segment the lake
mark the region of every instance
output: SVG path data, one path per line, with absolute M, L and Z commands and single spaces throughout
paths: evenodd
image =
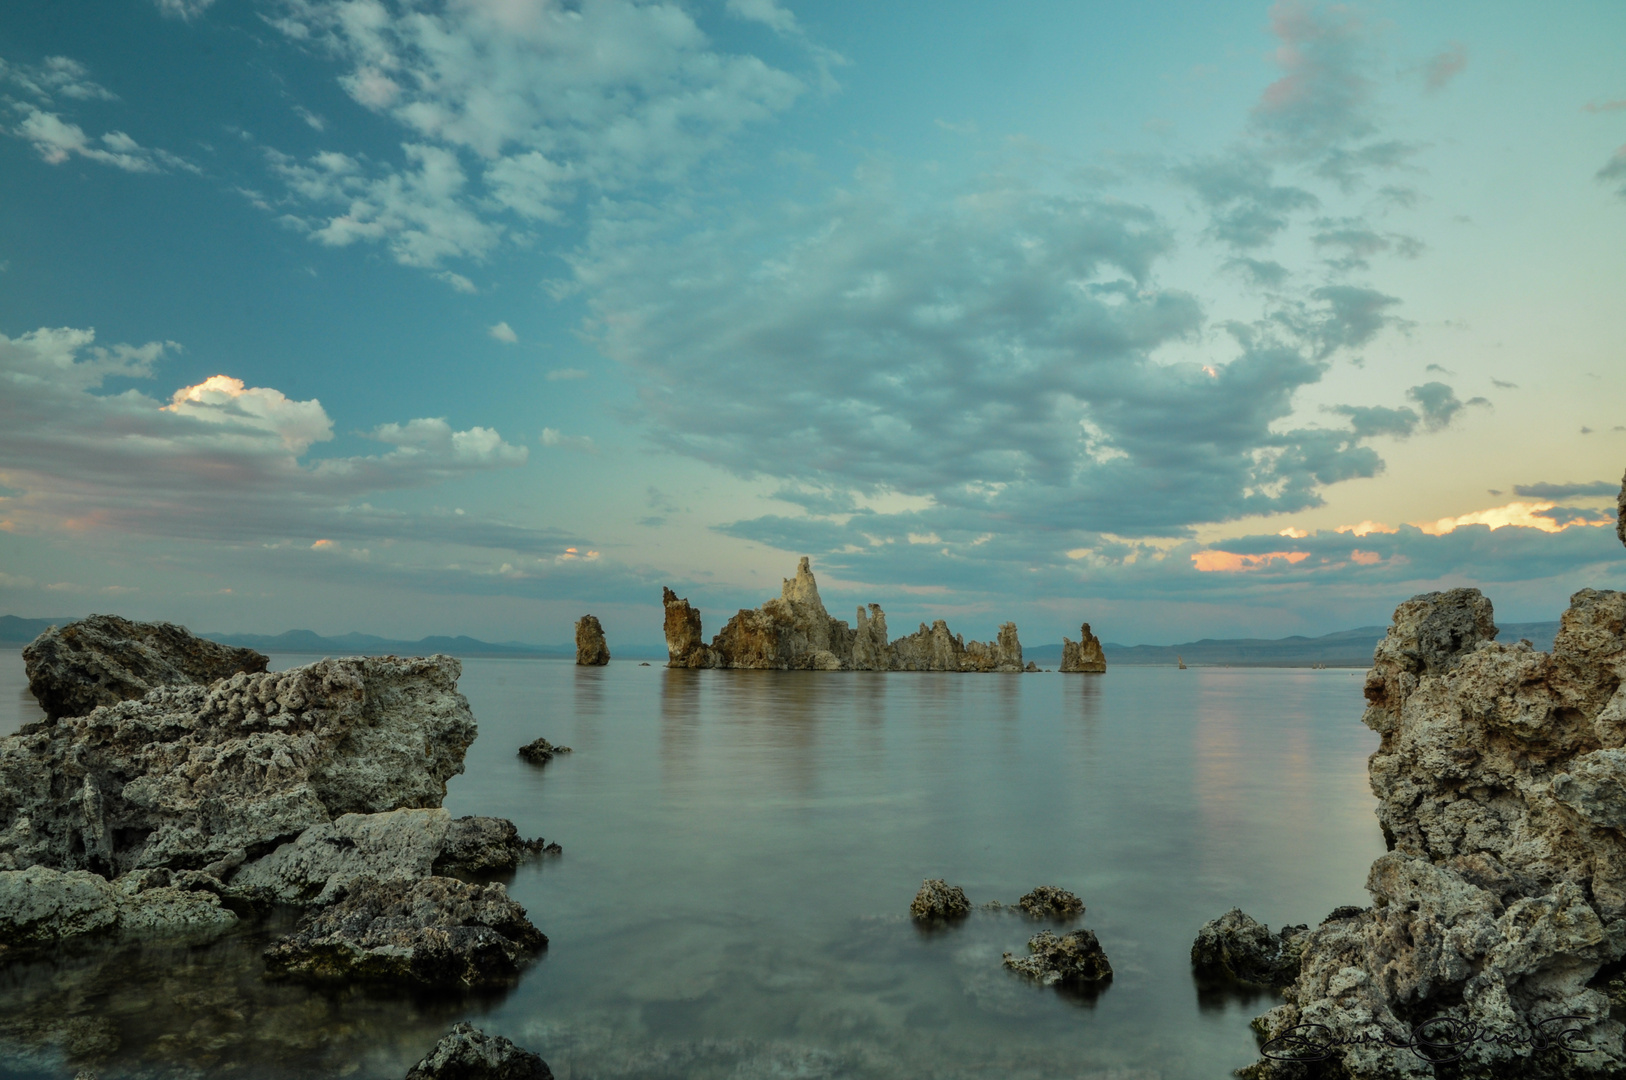
M 561 660 L 464 660 L 462 683 L 481 732 L 444 803 L 453 814 L 496 814 L 563 846 L 563 855 L 524 865 L 507 885 L 552 943 L 513 991 L 478 999 L 397 998 L 355 989 L 323 992 L 261 981 L 258 953 L 277 925 L 248 927 L 216 942 L 99 947 L 84 942 L 0 971 L 0 1077 L 68 1077 L 85 1062 L 100 1076 L 401 1077 L 453 1022 L 464 1018 L 540 1053 L 560 1080 L 611 1078 L 1054 1078 L 1220 1080 L 1257 1057 L 1248 1021 L 1278 999 L 1197 986 L 1188 953 L 1199 926 L 1235 905 L 1268 924 L 1317 923 L 1339 904 L 1366 904 L 1366 867 L 1384 848 L 1364 770 L 1378 737 L 1360 724 L 1362 672 L 1334 670 L 1123 667 L 1095 675 L 676 671 L 626 660 L 586 669 Z M 945 877 L 981 905 L 1051 883 L 1079 894 L 1116 976 L 1094 995 L 1043 989 L 1000 967 L 1042 925 L 1005 911 L 978 911 L 958 926 L 926 932 L 907 919 L 908 904 L 925 877 Z M 15 650 L 0 656 L 0 729 L 37 717 Z M 539 735 L 575 749 L 542 768 L 520 761 L 514 751 Z M 277 669 L 315 658 L 274 656 Z

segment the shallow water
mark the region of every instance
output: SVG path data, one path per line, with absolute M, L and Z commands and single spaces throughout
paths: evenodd
M 515 990 L 486 1000 L 404 1000 L 355 991 L 329 995 L 259 980 L 258 951 L 270 930 L 254 926 L 217 943 L 65 949 L 47 961 L 0 970 L 0 1025 L 36 1048 L 0 1067 L 0 1076 L 71 1076 L 74 1063 L 91 1062 L 100 1077 L 193 1075 L 401 1077 L 455 1019 L 468 1018 L 542 1054 L 558 1078 L 961 1077 L 1223 1078 L 1257 1056 L 1247 1021 L 1275 1000 L 1201 991 L 1189 972 L 1189 946 L 1201 923 L 1236 905 L 1268 923 L 1316 922 L 1337 905 L 1364 901 L 1365 868 L 1383 849 L 1364 769 L 1377 737 L 1359 723 L 1361 674 L 1338 670 L 1116 668 L 1105 676 L 690 672 L 620 661 L 598 670 L 547 660 L 465 660 L 462 683 L 481 728 L 445 803 L 453 814 L 500 814 L 564 847 L 564 855 L 522 867 L 508 886 L 552 944 Z M 907 904 L 925 876 L 962 884 L 974 902 L 1010 901 L 1039 883 L 1076 891 L 1117 974 L 1097 995 L 1069 995 L 1034 986 L 999 965 L 1040 927 L 1008 912 L 981 911 L 951 929 L 925 934 L 906 919 Z M 25 719 L 21 664 L 16 652 L 0 655 L 0 702 L 18 702 L 6 731 Z M 539 735 L 575 748 L 541 769 L 519 760 L 514 749 Z

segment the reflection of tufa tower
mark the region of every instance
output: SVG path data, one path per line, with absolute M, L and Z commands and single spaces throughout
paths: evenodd
M 1062 657 L 1059 670 L 1065 672 L 1101 673 L 1106 672 L 1106 662 L 1100 640 L 1092 633 L 1090 624 L 1084 622 L 1081 626 L 1081 641 L 1076 643 L 1064 636 L 1063 640 Z

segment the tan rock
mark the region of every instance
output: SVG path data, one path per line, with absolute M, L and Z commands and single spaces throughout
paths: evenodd
M 575 624 L 576 662 L 578 666 L 604 666 L 611 658 L 600 621 L 594 616 L 589 614 L 584 616 Z
M 1617 537 L 1626 545 L 1626 476 L 1623 475 L 1622 488 L 1617 500 Z
M 1062 656 L 1059 670 L 1063 672 L 1104 673 L 1106 669 L 1106 661 L 1100 640 L 1092 632 L 1088 622 L 1081 624 L 1081 640 L 1077 643 L 1064 636 Z
M 668 667 L 683 668 L 708 668 L 716 666 L 716 658 L 703 640 L 701 619 L 699 610 L 691 606 L 686 598 L 680 598 L 668 587 L 663 587 L 664 631 L 669 653 Z

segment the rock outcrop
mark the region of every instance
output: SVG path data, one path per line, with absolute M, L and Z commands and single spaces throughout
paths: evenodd
M 1617 536 L 1623 544 L 1626 544 L 1626 475 L 1623 475 L 1622 488 L 1617 498 Z
M 521 757 L 534 764 L 543 765 L 552 760 L 555 755 L 573 752 L 570 747 L 560 746 L 555 745 L 545 738 L 538 738 L 520 748 L 517 753 Z
M 1111 979 L 1113 974 L 1109 960 L 1092 931 L 1079 929 L 1058 937 L 1050 930 L 1042 930 L 1028 941 L 1029 956 L 1017 957 L 1008 952 L 1003 954 L 1003 966 L 1038 980 L 1042 985 L 1065 984 L 1092 984 Z
M 877 603 L 858 608 L 855 628 L 829 615 L 822 601 L 807 557 L 801 558 L 794 578 L 784 579 L 781 596 L 768 600 L 760 608 L 740 610 L 707 645 L 704 641 L 699 611 L 667 587 L 663 591 L 669 667 L 799 670 L 954 671 L 1037 672 L 1037 664 L 1024 664 L 1016 625 L 1003 623 L 994 642 L 968 642 L 950 631 L 943 619 L 889 643 L 884 612 Z
M 1190 951 L 1193 970 L 1203 977 L 1261 985 L 1280 990 L 1297 980 L 1308 927 L 1304 925 L 1284 926 L 1279 935 L 1234 907 L 1224 915 L 1203 925 Z M 1358 913 L 1360 909 L 1348 909 L 1348 913 Z
M 1069 919 L 1082 917 L 1086 909 L 1081 900 L 1074 894 L 1067 890 L 1052 886 L 1041 885 L 1019 898 L 1017 906 L 1028 916 L 1035 918 Z
M 414 881 L 357 878 L 338 901 L 304 916 L 295 932 L 271 945 L 265 952 L 268 973 L 314 982 L 373 981 L 452 989 L 507 985 L 515 980 L 526 962 L 547 945 L 547 939 L 528 919 L 524 908 L 510 899 L 501 884 L 474 885 L 446 877 L 430 877 Z
M 575 624 L 576 662 L 577 666 L 602 666 L 608 663 L 611 657 L 600 621 L 594 616 L 589 614 L 584 616 Z
M 522 838 L 513 822 L 507 819 L 483 816 L 466 816 L 451 821 L 445 840 L 433 865 L 434 874 L 478 876 L 512 871 L 525 859 L 548 849 L 543 839 L 526 840 Z
M 358 878 L 369 877 L 381 880 L 417 880 L 431 875 L 446 846 L 452 822 L 447 810 L 439 809 L 402 809 L 380 814 L 349 814 L 309 827 L 298 836 L 232 874 L 222 883 L 231 897 L 261 905 L 321 906 L 335 901 Z
M 940 921 L 965 917 L 970 913 L 971 905 L 962 888 L 958 886 L 950 886 L 942 879 L 926 879 L 910 904 L 910 914 L 913 919 L 923 921 Z
M 42 865 L 64 870 L 86 869 L 110 878 L 138 869 L 208 870 L 216 877 L 339 815 L 438 806 L 477 729 L 457 683 L 461 666 L 453 657 L 407 659 L 390 657 L 327 660 L 277 673 L 238 674 L 209 686 L 163 686 L 143 699 L 102 707 L 87 715 L 31 725 L 0 742 L 0 870 Z
M 456 1025 L 437 1044 L 426 1057 L 417 1063 L 406 1075 L 405 1080 L 552 1080 L 553 1074 L 541 1057 L 518 1046 L 505 1037 L 488 1035 L 465 1021 Z
M 183 933 L 191 930 L 216 931 L 236 923 L 237 915 L 222 906 L 219 897 L 210 893 L 170 887 L 163 872 L 138 872 L 115 883 L 89 871 L 60 871 L 36 865 L 25 870 L 0 873 L 0 957 L 11 947 L 44 945 L 72 937 L 103 932 L 127 936 L 157 933 Z
M 140 698 L 160 687 L 209 684 L 235 674 L 265 672 L 269 658 L 251 649 L 229 647 L 194 636 L 182 627 L 167 623 L 140 623 L 109 615 L 93 616 L 47 630 L 22 650 L 30 689 L 50 719 L 85 715 L 98 707 Z
M 1081 640 L 1076 643 L 1064 636 L 1061 664 L 1058 669 L 1063 672 L 1100 673 L 1106 672 L 1106 662 L 1101 642 L 1092 632 L 1088 622 L 1081 624 Z
M 1285 1004 L 1256 1020 L 1268 1057 L 1250 1070 L 1253 1077 L 1300 1076 L 1269 1056 L 1318 1024 L 1317 1038 L 1335 1041 L 1333 1061 L 1353 1078 L 1428 1076 L 1430 1067 L 1406 1047 L 1384 1044 L 1426 1021 L 1446 1018 L 1488 1034 L 1471 1042 L 1460 1062 L 1464 1077 L 1603 1076 L 1626 1072 L 1625 1032 L 1607 992 L 1626 956 L 1626 594 L 1585 589 L 1573 595 L 1550 654 L 1495 642 L 1491 606 L 1475 589 L 1422 595 L 1400 606 L 1366 680 L 1366 723 L 1383 737 L 1369 767 L 1380 822 L 1392 851 L 1373 862 L 1366 884 L 1374 906 L 1305 934 L 1302 962 Z M 1553 1023 L 1574 1031 L 1567 1040 L 1592 1052 L 1534 1051 L 1507 1041 L 1554 1033 Z

